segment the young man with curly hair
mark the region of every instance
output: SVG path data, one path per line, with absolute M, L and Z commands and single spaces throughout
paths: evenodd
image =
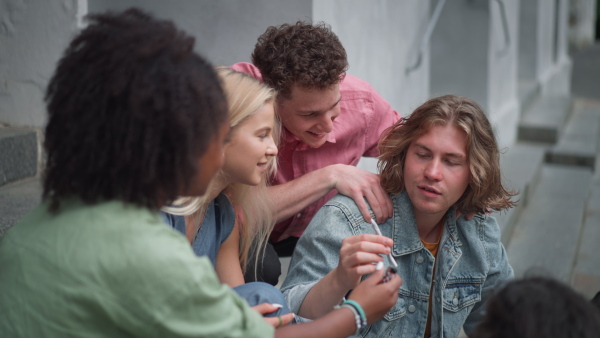
M 338 195 L 325 204 L 315 216 L 299 241 L 291 261 L 289 272 L 282 288 L 292 311 L 304 317 L 313 319 L 328 314 L 366 275 L 375 272 L 376 264 L 392 258 L 398 265 L 397 272 L 403 280 L 395 306 L 379 321 L 360 331 L 361 336 L 378 337 L 457 337 L 462 326 L 469 335 L 484 314 L 484 303 L 498 285 L 514 276 L 500 238 L 500 232 L 496 219 L 486 214 L 487 208 L 498 211 L 513 207 L 512 193 L 502 186 L 499 162 L 499 151 L 491 125 L 482 109 L 471 99 L 449 95 L 431 99 L 384 132 L 379 148 L 380 154 L 381 187 L 391 196 L 395 214 L 379 227 L 383 236 L 378 236 L 370 223 L 364 220 L 356 203 L 346 196 Z M 393 242 L 391 249 L 384 245 L 390 238 Z M 470 220 L 463 215 L 476 213 Z
M 259 38 L 252 55 L 252 63 L 239 63 L 232 66 L 235 70 L 247 72 L 263 81 L 278 91 L 276 111 L 284 127 L 278 156 L 279 171 L 272 180 L 271 194 L 276 205 L 278 223 L 272 233 L 271 240 L 278 253 L 284 256 L 291 255 L 297 241 L 310 221 L 321 206 L 338 192 L 354 199 L 366 220 L 372 219 L 364 199 L 369 202 L 378 222 L 383 222 L 392 215 L 392 204 L 386 193 L 379 187 L 379 176 L 355 167 L 362 156 L 378 156 L 377 143 L 382 131 L 399 119 L 399 115 L 389 105 L 367 82 L 346 73 L 348 66 L 346 52 L 338 38 L 325 23 L 314 24 L 298 22 L 271 27 Z

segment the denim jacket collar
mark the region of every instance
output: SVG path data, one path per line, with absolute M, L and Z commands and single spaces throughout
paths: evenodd
M 407 254 L 423 249 L 424 247 L 420 239 L 413 210 L 413 205 L 405 190 L 399 193 L 391 196 L 394 207 L 394 215 L 392 219 L 392 238 L 394 242 L 392 253 L 393 256 L 399 256 Z M 455 255 L 460 256 L 460 250 L 459 248 L 462 244 L 457 234 L 456 213 L 456 209 L 452 206 L 446 214 L 446 218 L 442 235 L 440 242 L 440 249 L 445 248 Z

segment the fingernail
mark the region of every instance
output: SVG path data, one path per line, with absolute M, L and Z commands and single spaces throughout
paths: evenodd
M 275 303 L 272 303 L 271 305 L 278 308 L 282 308 L 283 306 L 283 305 Z

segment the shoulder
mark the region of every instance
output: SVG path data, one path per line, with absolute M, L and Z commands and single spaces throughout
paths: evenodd
M 493 261 L 500 258 L 504 253 L 505 250 L 501 240 L 501 232 L 499 226 L 495 217 L 488 215 L 476 215 L 470 220 L 466 220 L 464 216 L 459 217 L 457 224 L 460 232 L 462 232 L 462 238 L 470 243 L 467 244 L 473 249 L 476 249 L 485 256 L 488 261 Z
M 338 194 L 330 199 L 317 213 L 313 219 L 317 223 L 340 223 L 347 224 L 353 231 L 365 225 L 365 221 L 358 207 L 353 199 L 347 196 L 340 194 Z M 371 210 L 367 201 L 366 203 L 370 210 Z
M 217 227 L 216 231 L 218 234 L 220 243 L 223 243 L 231 234 L 235 226 L 236 222 L 236 215 L 233 207 L 227 196 L 223 193 L 220 193 L 215 199 L 211 205 L 213 205 L 215 210 L 215 226 Z
M 342 92 L 347 91 L 353 91 L 374 92 L 375 90 L 370 84 L 370 83 L 357 77 L 350 74 L 346 74 L 344 78 L 340 84 L 340 89 Z
M 499 226 L 495 217 L 485 214 L 481 215 L 476 215 L 468 221 L 465 216 L 461 215 L 456 221 L 457 225 L 462 231 L 476 234 L 479 239 L 483 241 L 500 241 L 500 230 Z

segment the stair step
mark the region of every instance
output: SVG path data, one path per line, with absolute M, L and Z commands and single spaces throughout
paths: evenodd
M 558 141 L 560 131 L 571 109 L 572 101 L 571 97 L 563 96 L 545 96 L 539 98 L 530 109 L 524 112 L 520 123 L 518 127 L 517 136 L 518 140 L 525 141 L 548 143 L 552 144 Z
M 42 184 L 40 178 L 29 178 L 0 187 L 0 238 L 5 231 L 23 218 L 28 212 L 39 204 L 41 200 L 42 188 Z
M 36 175 L 38 164 L 38 156 L 37 135 L 35 131 L 6 128 L 0 128 L 0 186 L 5 184 Z
M 599 138 L 600 138 L 600 106 L 595 107 L 590 105 L 586 105 L 584 101 L 577 100 L 574 105 L 573 112 L 569 118 L 558 143 L 550 149 L 546 156 L 546 162 L 587 167 L 594 170 Z
M 492 214 L 497 220 L 501 230 L 503 244 L 507 246 L 517 218 L 521 210 L 527 205 L 530 193 L 535 187 L 538 181 L 540 172 L 547 146 L 534 143 L 518 142 L 508 148 L 505 152 L 501 154 L 500 163 L 503 182 L 504 186 L 508 189 L 513 190 L 519 193 L 515 198 L 519 200 L 517 206 L 501 213 L 496 212 Z
M 600 171 L 596 171 L 592 180 L 590 187 L 590 193 L 584 216 L 583 228 L 581 233 L 578 253 L 573 272 L 571 284 L 575 289 L 583 294 L 587 299 L 591 299 L 596 293 L 600 291 L 600 259 L 598 259 L 598 244 L 600 241 Z M 596 168 L 600 168 L 600 157 L 596 159 Z
M 516 223 L 507 249 L 509 260 L 515 271 L 515 277 L 522 277 L 528 273 L 539 273 L 556 278 L 564 282 L 569 283 L 576 256 L 578 245 L 592 174 L 588 168 L 575 167 L 552 164 L 546 164 L 542 167 L 539 183 L 529 200 L 526 210 L 523 210 Z

